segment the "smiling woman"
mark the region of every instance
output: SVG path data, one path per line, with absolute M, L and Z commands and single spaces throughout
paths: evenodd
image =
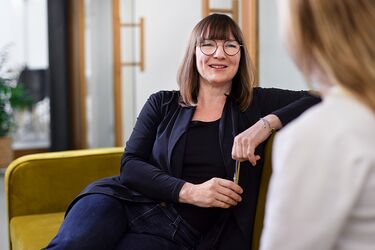
M 243 42 L 243 36 L 239 27 L 228 15 L 212 14 L 203 19 L 194 27 L 178 73 L 179 91 L 158 91 L 150 96 L 140 113 L 133 131 L 127 143 L 121 162 L 121 172 L 119 176 L 103 179 L 91 184 L 71 204 L 60 230 L 47 249 L 165 249 L 250 249 L 260 180 L 262 172 L 264 145 L 271 132 L 270 127 L 279 129 L 319 100 L 302 91 L 254 88 L 254 78 L 247 49 Z M 206 39 L 215 41 L 209 44 L 215 46 L 211 55 L 204 54 L 201 48 L 208 44 Z M 233 181 L 236 160 L 241 161 L 241 174 Z M 100 220 L 100 226 L 93 223 Z

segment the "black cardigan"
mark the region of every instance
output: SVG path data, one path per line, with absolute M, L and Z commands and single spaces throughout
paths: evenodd
M 187 128 L 195 110 L 195 107 L 184 107 L 179 104 L 180 95 L 178 91 L 161 91 L 150 96 L 140 113 L 132 133 L 127 143 L 121 162 L 121 171 L 120 176 L 102 179 L 88 186 L 79 197 L 92 193 L 104 193 L 122 199 L 135 202 L 178 202 L 180 190 L 185 182 L 180 178 L 183 164 L 183 158 Z M 235 162 L 231 157 L 231 151 L 234 137 L 254 124 L 262 117 L 272 113 L 278 116 L 284 126 L 308 108 L 320 101 L 320 99 L 312 96 L 305 91 L 294 91 L 271 88 L 254 88 L 252 103 L 245 112 L 241 112 L 232 97 L 228 96 L 219 125 L 219 139 L 222 156 L 226 170 L 227 179 L 232 179 L 234 171 Z M 263 161 L 262 157 L 253 168 L 248 161 L 241 164 L 241 176 L 239 185 L 243 188 L 242 201 L 236 206 L 232 208 L 238 224 L 245 236 L 251 238 L 255 214 Z M 256 148 L 256 154 L 263 156 L 264 142 Z M 230 236 L 226 238 L 230 240 Z

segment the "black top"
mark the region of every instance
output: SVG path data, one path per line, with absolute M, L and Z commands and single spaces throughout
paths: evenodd
M 196 107 L 188 107 L 180 104 L 180 93 L 176 91 L 161 91 L 150 96 L 140 113 L 132 133 L 127 143 L 121 162 L 121 171 L 119 176 L 102 179 L 91 184 L 71 203 L 69 208 L 82 197 L 94 193 L 101 193 L 132 202 L 166 202 L 177 203 L 179 199 L 179 193 L 186 180 L 181 179 L 182 173 L 187 131 Z M 228 95 L 219 124 L 219 134 L 218 138 L 221 156 L 223 160 L 227 180 L 233 179 L 235 161 L 231 157 L 232 146 L 234 137 L 257 122 L 262 117 L 272 113 L 279 117 L 284 126 L 314 104 L 318 103 L 321 99 L 313 97 L 306 91 L 295 91 L 276 89 L 254 88 L 252 101 L 249 107 L 243 112 L 239 110 L 235 97 Z M 256 148 L 256 153 L 262 157 L 253 168 L 248 161 L 241 162 L 241 176 L 239 185 L 243 188 L 242 201 L 230 210 L 245 241 L 234 241 L 230 231 L 219 236 L 236 250 L 250 249 L 251 240 L 263 163 L 263 153 L 265 141 Z
M 187 133 L 182 173 L 181 179 L 194 184 L 199 184 L 209 180 L 214 177 L 225 178 L 226 174 L 219 146 L 219 120 L 210 122 L 196 121 L 191 121 Z M 175 206 L 176 209 L 185 220 L 196 229 L 203 233 L 207 232 L 208 230 L 220 216 L 222 209 L 218 208 L 203 208 L 188 204 L 178 203 Z

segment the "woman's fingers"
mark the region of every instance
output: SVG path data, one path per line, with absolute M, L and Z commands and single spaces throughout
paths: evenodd
M 227 196 L 219 194 L 216 198 L 216 203 L 215 207 L 220 207 L 227 208 L 232 206 L 236 206 L 238 203 L 238 202 L 234 200 Z
M 244 161 L 249 160 L 252 165 L 256 165 L 256 163 L 260 158 L 260 156 L 255 154 L 255 150 L 259 144 L 268 138 L 270 134 L 268 129 L 265 129 L 262 121 L 258 121 L 253 125 L 249 128 L 237 135 L 234 139 L 232 151 L 232 158 L 236 160 Z
M 236 204 L 242 200 L 242 199 L 240 195 L 229 189 L 227 189 L 223 188 L 223 189 L 218 191 L 217 198 L 219 200 L 232 205 L 238 205 Z
M 243 193 L 243 189 L 237 184 L 232 181 L 224 179 L 219 178 L 215 178 L 218 180 L 218 184 L 222 187 L 225 188 L 220 190 L 227 190 L 228 193 L 230 189 L 231 190 L 236 194 L 238 194 L 238 195 Z
M 260 159 L 260 156 L 256 155 L 255 154 L 255 146 L 250 139 L 245 137 L 241 134 L 239 136 L 235 137 L 235 138 L 232 150 L 232 158 L 236 160 L 244 161 L 249 160 L 252 165 L 256 165 L 256 161 Z
M 232 181 L 215 177 L 201 184 L 191 186 L 191 193 L 190 197 L 192 197 L 191 202 L 187 202 L 198 206 L 205 207 L 220 207 L 225 208 L 236 205 L 242 200 L 240 195 L 243 191 L 241 187 Z M 189 199 L 185 200 L 180 201 L 188 201 Z
M 237 205 L 238 203 L 242 201 L 242 199 L 240 195 L 243 191 L 241 187 L 233 182 L 228 180 L 220 179 L 219 180 L 219 186 L 217 190 L 217 195 L 216 193 L 215 198 L 218 202 L 217 206 L 224 207 Z

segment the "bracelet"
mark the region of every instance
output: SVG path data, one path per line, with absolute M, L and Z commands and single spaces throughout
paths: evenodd
M 275 130 L 275 128 L 272 128 L 268 120 L 264 118 L 260 118 L 260 119 L 263 123 L 263 128 L 266 129 L 268 128 L 270 134 L 272 134 Z

